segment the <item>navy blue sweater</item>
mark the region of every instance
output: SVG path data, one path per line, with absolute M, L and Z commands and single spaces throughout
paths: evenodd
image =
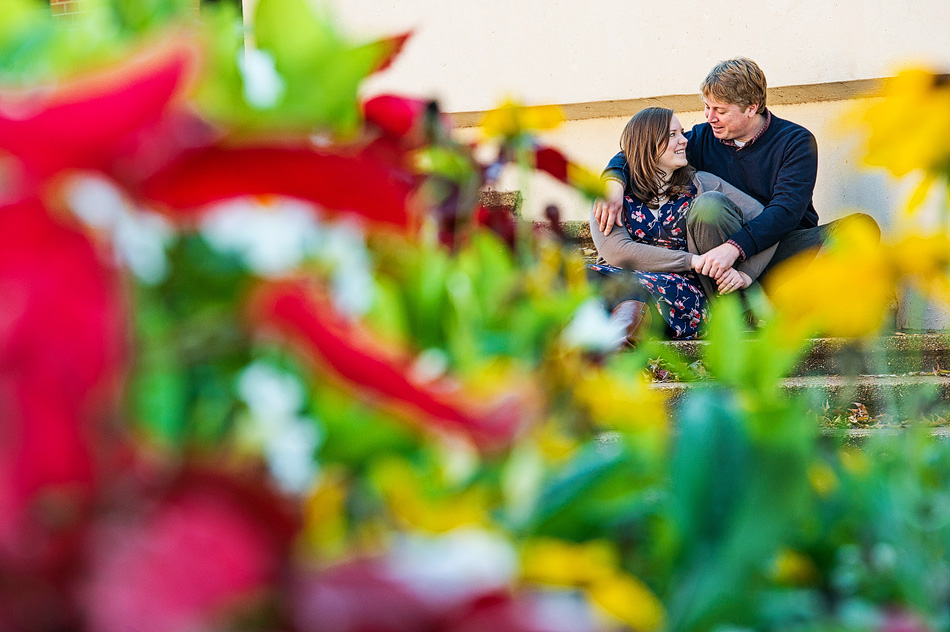
M 818 215 L 813 206 L 812 197 L 817 175 L 817 144 L 813 135 L 803 127 L 772 115 L 768 129 L 751 144 L 739 149 L 724 144 L 714 136 L 709 123 L 696 124 L 688 134 L 687 157 L 690 164 L 698 170 L 711 172 L 750 195 L 765 206 L 764 211 L 729 238 L 741 247 L 746 257 L 756 254 L 777 242 L 793 229 L 818 226 Z M 604 177 L 622 182 L 627 190 L 629 172 L 624 154 L 620 152 L 610 162 L 604 172 Z

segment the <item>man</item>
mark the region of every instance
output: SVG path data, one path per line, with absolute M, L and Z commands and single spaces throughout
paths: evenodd
M 776 244 L 777 248 L 766 272 L 779 262 L 795 254 L 821 245 L 829 227 L 818 225 L 818 216 L 811 201 L 817 175 L 817 144 L 813 135 L 803 127 L 775 116 L 766 108 L 766 80 L 764 74 L 754 61 L 742 57 L 720 63 L 708 74 L 701 86 L 706 122 L 693 127 L 689 134 L 686 152 L 689 163 L 698 170 L 711 172 L 755 198 L 766 207 L 761 213 L 727 237 L 724 242 L 695 258 L 694 271 L 717 280 L 735 264 Z M 603 175 L 608 181 L 608 199 L 595 202 L 593 213 L 605 235 L 616 226 L 622 226 L 623 192 L 628 172 L 625 157 L 621 151 L 610 162 Z

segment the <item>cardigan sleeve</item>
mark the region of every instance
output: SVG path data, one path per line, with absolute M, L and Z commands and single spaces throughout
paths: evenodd
M 611 231 L 610 235 L 604 236 L 592 212 L 590 218 L 591 235 L 599 256 L 605 263 L 626 269 L 648 272 L 685 272 L 691 270 L 692 252 L 675 250 L 645 244 L 635 241 L 626 229 Z

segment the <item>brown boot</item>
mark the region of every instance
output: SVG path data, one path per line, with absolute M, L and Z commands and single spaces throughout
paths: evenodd
M 634 300 L 628 300 L 620 303 L 611 311 L 610 321 L 626 332 L 625 339 L 627 344 L 634 347 L 647 335 L 651 320 L 651 314 L 647 303 Z

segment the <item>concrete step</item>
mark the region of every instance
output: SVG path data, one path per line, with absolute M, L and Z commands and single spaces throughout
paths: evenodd
M 786 397 L 804 402 L 810 411 L 816 415 L 824 427 L 845 429 L 895 427 L 924 420 L 938 426 L 950 426 L 950 376 L 936 375 L 869 375 L 854 377 L 821 375 L 793 377 L 782 380 L 781 387 Z M 652 388 L 664 394 L 669 406 L 675 408 L 690 391 L 710 385 L 709 381 L 690 382 L 655 382 Z
M 791 376 L 828 375 L 911 375 L 923 373 L 941 375 L 945 372 L 950 372 L 950 338 L 945 334 L 899 334 L 883 337 L 867 345 L 843 338 L 820 338 L 809 341 L 807 350 L 802 359 L 792 372 Z M 660 343 L 664 349 L 688 364 L 701 359 L 707 342 L 701 341 L 671 341 Z

